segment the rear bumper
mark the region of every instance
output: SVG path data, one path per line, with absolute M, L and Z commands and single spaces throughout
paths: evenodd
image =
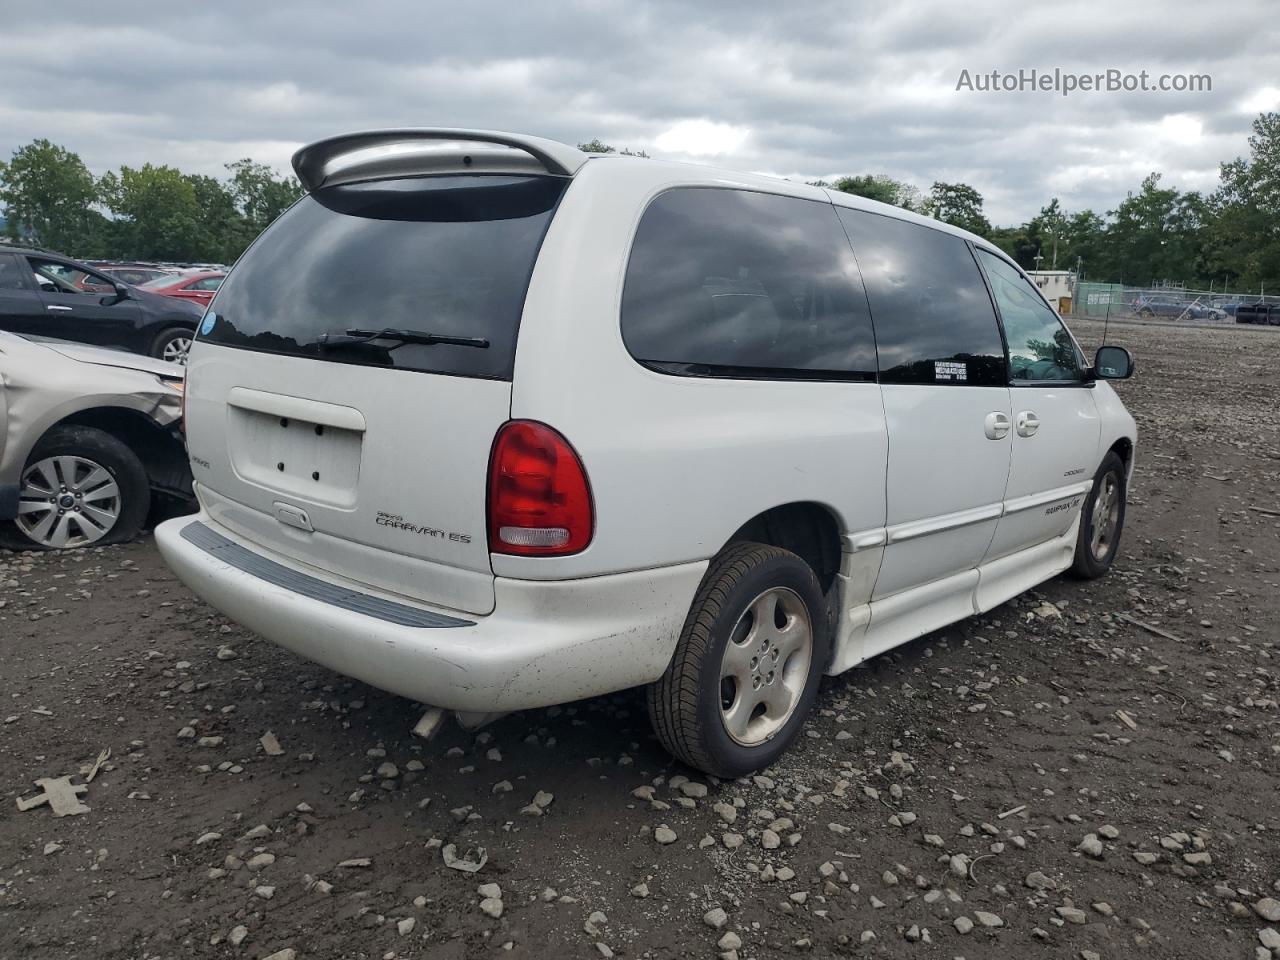
M 164 560 L 197 595 L 236 622 L 297 654 L 388 691 L 435 706 L 467 712 L 509 711 L 557 704 L 648 683 L 658 678 L 666 667 L 707 564 L 700 562 L 607 576 L 561 581 L 495 580 L 496 605 L 493 614 L 481 617 L 372 594 L 356 584 L 322 578 L 231 534 L 204 514 L 164 522 L 154 533 Z

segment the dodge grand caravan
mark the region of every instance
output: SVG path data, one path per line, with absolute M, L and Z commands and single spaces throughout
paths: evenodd
M 334 137 L 299 150 L 293 164 L 308 193 L 253 244 L 215 295 L 189 356 L 185 421 L 200 513 L 165 523 L 156 534 L 166 560 L 197 594 L 250 629 L 297 653 L 389 691 L 477 719 L 643 685 L 657 736 L 678 759 L 721 777 L 770 764 L 797 735 L 822 678 L 963 617 L 988 610 L 1060 572 L 1098 578 L 1115 560 L 1134 457 L 1135 424 L 1106 380 L 1130 376 L 1133 361 L 1122 348 L 1102 347 L 1092 364 L 1022 270 L 985 240 L 929 219 L 819 187 L 646 158 L 592 155 L 540 138 L 467 130 L 398 130 Z

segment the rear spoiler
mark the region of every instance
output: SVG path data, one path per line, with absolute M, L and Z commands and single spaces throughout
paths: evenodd
M 292 157 L 293 169 L 308 193 L 320 187 L 384 177 L 466 172 L 507 173 L 542 173 L 571 178 L 589 156 L 573 146 L 542 138 L 492 131 L 440 128 L 371 131 L 342 135 L 318 141 L 298 150 Z

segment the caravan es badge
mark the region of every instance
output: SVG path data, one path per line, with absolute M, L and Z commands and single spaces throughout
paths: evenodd
M 467 544 L 471 543 L 471 536 L 464 534 L 446 531 L 436 528 L 418 525 L 407 521 L 401 516 L 377 510 L 375 521 L 380 526 L 387 527 L 434 538 L 445 539 L 455 543 Z

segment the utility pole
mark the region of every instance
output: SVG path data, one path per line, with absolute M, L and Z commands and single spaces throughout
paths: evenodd
M 1043 258 L 1042 254 L 1039 250 L 1033 259 L 1035 263 L 1035 270 L 1038 272 L 1040 268 L 1040 263 Z

